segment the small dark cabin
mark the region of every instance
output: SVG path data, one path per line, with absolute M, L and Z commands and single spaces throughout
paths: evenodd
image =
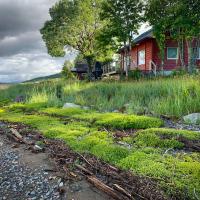
M 88 65 L 85 63 L 77 63 L 74 68 L 71 69 L 71 73 L 72 72 L 77 75 L 77 77 L 81 80 L 83 80 L 87 74 L 88 70 Z M 90 79 L 100 79 L 103 73 L 102 66 L 103 65 L 99 62 L 96 62 L 92 71 L 92 73 Z

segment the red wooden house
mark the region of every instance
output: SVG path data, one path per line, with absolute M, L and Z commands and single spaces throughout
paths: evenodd
M 126 66 L 130 66 L 128 70 L 133 70 L 137 68 L 138 68 L 142 71 L 147 73 L 152 72 L 152 69 L 156 74 L 156 72 L 161 70 L 162 62 L 161 58 L 160 57 L 160 51 L 158 45 L 151 29 L 137 37 L 134 41 L 134 45 L 132 46 L 131 53 L 131 63 L 126 64 L 129 62 L 128 55 L 128 51 L 123 48 L 120 50 L 121 58 L 121 68 L 125 70 Z M 181 66 L 180 53 L 179 55 L 178 45 L 177 41 L 171 40 L 168 36 L 165 45 L 165 56 L 163 65 L 163 69 L 166 74 L 169 74 L 172 70 L 177 69 Z M 188 49 L 186 44 L 184 41 L 184 57 L 183 55 L 185 65 L 187 66 L 188 64 Z M 195 61 L 196 65 L 200 67 L 200 48 L 198 48 L 198 56 L 196 56 Z

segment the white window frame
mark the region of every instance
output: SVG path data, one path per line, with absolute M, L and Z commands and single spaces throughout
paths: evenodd
M 167 59 L 170 60 L 177 60 L 179 55 L 178 48 L 179 47 L 167 47 Z M 170 49 L 176 49 L 177 51 L 177 57 L 176 58 L 172 58 L 168 57 L 168 50 Z
M 198 49 L 198 55 L 197 60 L 200 60 L 200 46 Z
M 141 50 L 138 52 L 138 65 L 145 65 L 146 63 L 146 53 L 145 49 Z M 141 63 L 141 61 L 140 57 L 141 59 L 140 54 L 142 51 L 144 53 L 144 61 L 143 59 Z

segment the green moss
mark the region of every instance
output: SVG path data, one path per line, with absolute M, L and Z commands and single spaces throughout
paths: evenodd
M 0 108 L 0 113 L 4 113 L 6 111 L 4 109 Z
M 184 147 L 184 145 L 182 142 L 178 141 L 183 137 L 188 140 L 198 140 L 200 137 L 200 133 L 191 131 L 183 130 L 170 129 L 160 128 L 153 128 L 144 130 L 138 132 L 135 137 L 131 139 L 131 138 L 128 139 L 128 143 L 133 144 L 139 147 L 150 147 L 169 148 L 176 148 L 180 149 Z
M 160 136 L 164 136 L 165 138 L 165 136 L 173 138 L 173 137 L 176 138 L 183 137 L 190 140 L 196 140 L 200 139 L 200 134 L 199 132 L 183 130 L 170 129 L 164 128 L 153 128 L 151 129 L 147 129 L 140 132 L 141 133 L 145 134 L 148 133 L 153 133 Z
M 92 111 L 86 110 L 84 110 L 80 108 L 62 108 L 64 109 L 56 108 L 48 108 L 41 110 L 42 112 L 50 114 L 55 114 L 59 116 L 69 117 L 73 117 L 75 115 L 80 115 L 91 112 Z
M 144 129 L 154 127 L 159 127 L 163 125 L 163 124 L 162 120 L 156 118 L 144 116 L 128 115 L 121 114 L 115 113 L 107 113 L 109 114 L 105 114 L 101 119 L 97 119 L 96 124 L 100 126 L 104 126 L 116 129 L 132 129 L 130 128 L 139 129 Z
M 15 103 L 16 104 L 12 104 L 7 107 L 8 110 L 12 112 L 32 112 L 37 111 L 47 106 L 47 104 L 45 103 L 33 103 L 29 104 Z
M 52 108 L 47 108 L 49 109 L 45 109 L 41 112 L 45 112 L 50 114 L 54 114 L 62 116 L 71 117 L 76 119 L 83 120 L 90 122 L 94 122 L 96 126 L 103 126 L 112 128 L 117 129 L 129 129 L 133 128 L 138 129 L 142 129 L 154 127 L 159 127 L 163 125 L 163 124 L 162 120 L 156 118 L 144 116 L 129 115 L 116 113 L 99 113 L 92 111 L 84 110 L 77 108 L 58 109 Z
M 160 186 L 165 189 L 169 195 L 173 195 L 182 198 L 194 199 L 193 191 L 200 192 L 200 185 L 199 181 L 200 177 L 200 153 L 192 154 L 174 153 L 173 156 L 166 153 L 164 154 L 166 148 L 181 148 L 183 144 L 178 141 L 178 137 L 183 137 L 189 140 L 195 140 L 199 139 L 199 133 L 195 132 L 160 128 L 152 128 L 139 131 L 134 138 L 129 137 L 124 139 L 127 142 L 132 143 L 133 147 L 132 149 L 128 149 L 115 144 L 111 133 L 99 131 L 97 127 L 107 126 L 111 128 L 116 128 L 145 127 L 151 126 L 155 122 L 156 126 L 161 125 L 163 122 L 154 118 L 110 113 L 95 113 L 94 111 L 70 110 L 53 108 L 48 110 L 51 113 L 59 112 L 65 116 L 73 119 L 75 118 L 80 120 L 74 120 L 68 119 L 62 120 L 57 117 L 49 116 L 37 113 L 29 115 L 23 113 L 21 109 L 17 112 L 15 108 L 13 111 L 7 110 L 0 112 L 0 120 L 8 120 L 14 122 L 21 122 L 39 130 L 46 136 L 52 138 L 62 139 L 73 149 L 80 152 L 88 152 L 103 160 L 127 170 L 131 170 L 138 175 L 147 176 L 154 178 L 157 180 Z M 93 126 L 89 123 L 93 120 Z
M 161 177 L 168 176 L 169 174 L 169 173 L 166 169 L 164 164 L 160 161 L 162 161 L 162 157 L 158 152 L 150 153 L 139 150 L 137 151 L 135 151 L 132 153 L 127 157 L 119 162 L 119 166 L 123 168 L 124 169 L 130 169 L 135 172 L 139 174 L 147 175 L 153 177 Z
M 171 139 L 162 139 L 157 135 L 154 133 L 145 133 L 141 132 L 133 139 L 132 143 L 137 146 L 140 147 L 152 147 L 169 148 L 181 148 L 185 145 L 184 144 L 180 142 L 173 138 Z
M 99 145 L 95 145 L 91 150 L 91 153 L 100 158 L 104 160 L 113 164 L 116 164 L 120 162 L 120 160 L 128 156 L 129 154 L 129 150 L 126 150 L 128 149 L 116 145 L 106 144 L 97 144 Z
M 193 191 L 196 190 L 197 194 L 200 192 L 200 161 L 193 158 L 193 154 L 189 155 L 180 155 L 178 154 L 174 156 L 167 155 L 163 156 L 155 150 L 149 151 L 149 149 L 145 150 L 141 150 L 136 150 L 132 152 L 129 156 L 121 160 L 118 165 L 122 168 L 131 170 L 135 173 L 140 175 L 149 176 L 158 180 L 160 184 L 165 190 L 168 194 L 170 196 L 174 195 L 181 199 L 187 197 L 190 199 L 195 199 Z

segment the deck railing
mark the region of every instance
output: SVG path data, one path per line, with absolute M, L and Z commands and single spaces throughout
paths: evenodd
M 114 74 L 118 72 L 120 68 L 120 65 L 118 61 L 114 61 L 116 62 L 106 63 L 108 64 L 103 65 L 102 70 L 103 68 L 103 75 L 105 75 Z

